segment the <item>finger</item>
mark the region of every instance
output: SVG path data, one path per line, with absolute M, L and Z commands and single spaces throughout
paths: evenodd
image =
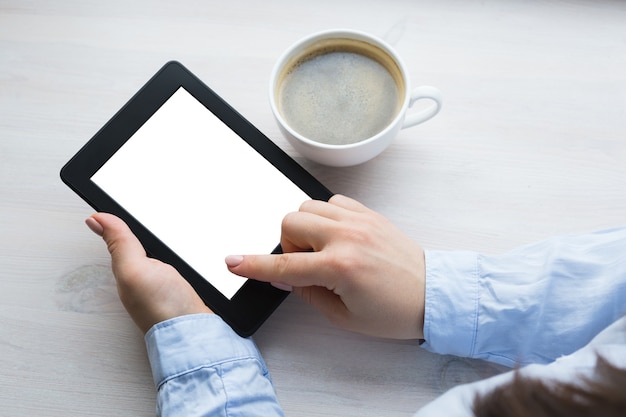
M 347 216 L 350 213 L 344 208 L 330 203 L 330 202 L 318 200 L 308 200 L 301 204 L 298 212 L 304 213 L 308 213 L 313 214 L 330 219 L 339 221 Z
M 357 212 L 367 212 L 371 211 L 370 209 L 361 203 L 353 199 L 343 195 L 339 194 L 335 194 L 329 199 L 329 203 L 336 206 L 352 211 Z
M 296 252 L 312 250 L 315 251 L 320 251 L 334 234 L 337 225 L 334 220 L 308 212 L 300 212 L 288 213 L 284 218 L 281 225 L 281 245 L 284 253 L 291 252 Z
M 297 287 L 293 289 L 293 292 L 309 304 L 318 310 L 335 324 L 344 327 L 343 320 L 349 313 L 347 308 L 341 297 L 326 288 L 315 286 L 311 286 L 309 287 Z
M 300 212 L 308 212 L 339 221 L 354 214 L 354 212 L 362 212 L 371 211 L 366 206 L 348 197 L 342 195 L 336 194 L 328 202 L 319 200 L 309 200 L 304 202 L 300 207 Z
M 235 274 L 244 277 L 266 282 L 275 282 L 295 287 L 321 286 L 331 290 L 335 289 L 335 274 L 325 271 L 325 263 L 322 259 L 325 255 L 321 252 L 295 252 L 275 255 L 259 255 L 227 256 L 226 261 L 228 269 Z

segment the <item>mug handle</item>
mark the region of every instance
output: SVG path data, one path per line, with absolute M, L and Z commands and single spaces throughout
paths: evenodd
M 420 86 L 411 91 L 409 104 L 409 108 L 417 101 L 423 99 L 429 99 L 435 102 L 428 107 L 416 113 L 408 114 L 405 117 L 402 127 L 402 129 L 419 124 L 428 120 L 435 116 L 440 110 L 442 106 L 442 94 L 440 90 L 431 86 Z

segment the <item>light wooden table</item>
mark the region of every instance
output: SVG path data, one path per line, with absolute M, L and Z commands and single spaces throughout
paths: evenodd
M 0 416 L 148 416 L 154 414 L 155 395 L 140 333 L 133 326 L 118 300 L 104 245 L 82 222 L 93 211 L 59 181 L 58 170 L 162 64 L 173 58 L 181 61 L 334 191 L 352 196 L 383 213 L 426 248 L 461 249 L 498 252 L 555 234 L 575 233 L 623 224 L 626 220 L 626 2 L 617 0 L 521 1 L 512 0 L 370 1 L 124 1 L 0 1 Z M 283 49 L 310 32 L 337 27 L 355 28 L 381 36 L 393 44 L 409 66 L 414 85 L 431 84 L 444 91 L 444 109 L 432 122 L 404 131 L 383 155 L 361 166 L 335 170 L 304 161 L 284 142 L 272 118 L 266 92 L 271 68 Z M 338 330 L 293 296 L 288 299 L 255 336 L 272 373 L 280 400 L 289 416 L 407 416 L 450 386 L 490 375 L 500 370 L 485 363 L 425 353 L 413 342 L 372 339 Z

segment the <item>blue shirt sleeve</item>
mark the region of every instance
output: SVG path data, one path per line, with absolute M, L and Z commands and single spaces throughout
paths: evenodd
M 510 366 L 532 363 L 548 363 L 563 355 L 570 354 L 585 345 L 599 332 L 626 312 L 626 228 L 617 228 L 579 236 L 557 237 L 519 248 L 502 255 L 491 256 L 468 252 L 426 251 L 426 292 L 424 332 L 426 341 L 422 346 L 432 352 L 484 359 Z
M 145 339 L 155 385 L 157 389 L 157 415 L 162 416 L 265 416 L 284 416 L 279 406 L 267 368 L 258 350 L 252 340 L 239 337 L 220 317 L 210 314 L 199 314 L 178 317 L 155 325 L 146 335 Z

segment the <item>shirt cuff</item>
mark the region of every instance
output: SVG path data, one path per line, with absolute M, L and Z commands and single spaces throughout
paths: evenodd
M 222 363 L 244 359 L 256 359 L 261 365 L 265 372 L 268 372 L 257 348 L 251 339 L 246 339 L 239 336 L 218 316 L 214 314 L 195 314 L 177 317 L 157 324 L 151 328 L 145 336 L 145 340 L 155 385 L 158 389 L 165 382 L 170 379 L 202 367 L 216 366 Z
M 425 343 L 421 346 L 430 351 L 442 354 L 449 354 L 465 357 L 471 357 L 474 351 L 478 321 L 479 291 L 478 254 L 473 252 L 425 251 L 426 275 L 424 330 Z

